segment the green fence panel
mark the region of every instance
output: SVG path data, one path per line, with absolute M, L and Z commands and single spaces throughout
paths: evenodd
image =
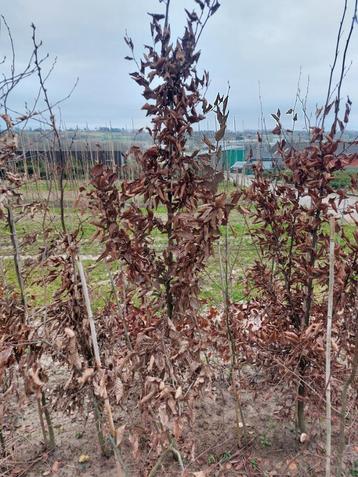
M 245 160 L 245 150 L 242 148 L 236 148 L 238 149 L 232 148 L 234 149 L 228 149 L 223 151 L 223 163 L 225 167 L 232 167 L 235 163 L 239 161 L 242 162 Z

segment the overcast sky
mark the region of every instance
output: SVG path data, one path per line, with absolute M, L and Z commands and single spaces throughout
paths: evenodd
M 301 69 L 301 89 L 304 97 L 309 76 L 309 107 L 314 112 L 315 104 L 324 102 L 330 66 L 332 62 L 339 21 L 344 0 L 221 0 L 221 7 L 209 22 L 199 45 L 202 52 L 199 67 L 209 70 L 211 79 L 209 98 L 226 91 L 228 82 L 231 87 L 230 100 L 231 128 L 235 116 L 237 128 L 258 128 L 260 115 L 259 88 L 260 83 L 264 114 L 269 128 L 273 123 L 268 116 L 279 107 L 283 111 L 292 106 L 296 93 L 299 74 Z M 11 0 L 2 4 L 0 11 L 6 18 L 12 30 L 19 69 L 31 51 L 31 22 L 36 23 L 38 36 L 44 41 L 44 52 L 59 59 L 48 86 L 53 101 L 66 95 L 79 76 L 79 83 L 70 100 L 61 106 L 61 117 L 67 126 L 88 126 L 110 125 L 117 127 L 139 127 L 145 124 L 144 114 L 140 110 L 143 100 L 140 89 L 127 75 L 134 66 L 123 58 L 129 52 L 122 38 L 126 30 L 133 39 L 138 57 L 143 50 L 143 44 L 150 42 L 149 19 L 146 12 L 163 11 L 164 5 L 157 0 Z M 346 77 L 343 94 L 349 94 L 353 102 L 350 129 L 358 129 L 358 28 L 355 28 L 347 60 L 353 62 Z M 183 33 L 184 8 L 192 9 L 194 0 L 172 0 L 171 20 L 174 36 Z M 12 98 L 12 105 L 19 110 L 24 101 L 31 101 L 36 92 L 36 81 L 26 81 Z M 0 56 L 6 52 L 7 40 L 2 27 L 0 34 Z M 345 30 L 347 34 L 352 14 L 350 9 Z M 213 118 L 208 120 L 210 129 L 214 126 Z M 348 0 L 352 9 L 353 0 Z

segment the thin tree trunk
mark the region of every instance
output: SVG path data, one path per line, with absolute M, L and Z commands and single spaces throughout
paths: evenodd
M 41 400 L 42 408 L 45 418 L 47 426 L 48 432 L 48 447 L 50 450 L 54 449 L 56 445 L 55 442 L 55 438 L 53 426 L 51 416 L 47 406 L 47 402 L 46 397 L 44 391 L 42 391 L 41 396 Z
M 7 204 L 8 218 L 8 223 L 11 234 L 11 239 L 13 247 L 15 268 L 20 291 L 21 301 L 24 308 L 24 321 L 27 325 L 29 321 L 27 304 L 24 281 L 21 270 L 21 260 L 20 249 L 17 236 L 15 223 L 12 211 L 11 205 Z M 55 446 L 54 431 L 50 415 L 46 405 L 46 399 L 43 391 L 41 398 L 38 398 L 38 409 L 39 417 L 44 439 L 45 445 L 50 447 L 52 450 Z M 45 427 L 43 419 L 44 414 L 48 426 L 49 438 L 47 439 Z
M 14 258 L 15 269 L 18 283 L 20 292 L 21 301 L 24 308 L 24 320 L 27 325 L 28 321 L 27 302 L 26 298 L 24 282 L 21 270 L 21 258 L 19 245 L 16 231 L 16 227 L 13 215 L 12 210 L 11 204 L 8 204 L 7 207 L 8 214 L 7 218 L 11 236 L 11 241 L 13 246 Z
M 302 355 L 299 360 L 298 366 L 300 379 L 298 387 L 297 417 L 297 425 L 300 433 L 306 433 L 305 410 L 306 389 L 304 380 L 305 378 L 305 372 L 307 363 L 305 358 Z M 300 324 L 302 332 L 310 323 L 310 317 L 313 300 L 313 274 L 311 273 L 308 279 L 306 290 L 306 297 L 304 305 L 304 313 Z M 312 242 L 308 256 L 310 269 L 314 268 L 316 260 L 316 253 L 318 238 L 318 231 L 319 225 L 316 225 L 312 233 Z M 318 208 L 314 218 L 320 223 L 320 213 Z
M 297 424 L 298 430 L 301 434 L 306 433 L 305 410 L 305 391 L 304 374 L 305 364 L 302 357 L 299 362 L 299 371 L 300 381 L 298 387 L 297 413 Z
M 1 453 L 1 457 L 3 457 L 3 459 L 6 455 L 6 446 L 4 437 L 3 432 L 3 428 L 1 423 L 0 425 L 0 441 Z
M 37 402 L 38 412 L 40 423 L 40 425 L 43 437 L 45 447 L 47 448 L 48 444 L 48 442 L 46 430 L 43 417 L 43 410 L 42 406 L 41 399 L 40 397 L 37 397 Z
M 174 307 L 173 296 L 171 286 L 173 270 L 173 241 L 172 237 L 173 229 L 173 221 L 172 198 L 172 194 L 171 189 L 168 193 L 167 216 L 167 235 L 168 239 L 167 250 L 168 254 L 167 265 L 167 274 L 165 286 L 166 286 L 166 301 L 168 318 L 171 320 L 173 319 L 173 313 Z
M 122 309 L 116 285 L 114 281 L 113 275 L 107 263 L 106 266 L 113 292 L 115 297 L 118 311 L 120 317 L 123 325 L 125 337 L 127 344 L 127 345 L 131 352 L 133 349 L 128 330 L 126 318 L 125 314 Z M 125 287 L 123 287 L 123 294 L 125 294 Z M 125 307 L 125 295 L 124 297 L 123 303 Z
M 102 456 L 106 457 L 108 458 L 111 454 L 110 450 L 106 442 L 105 436 L 103 430 L 103 416 L 101 411 L 99 407 L 99 403 L 97 398 L 93 392 L 92 394 L 92 402 L 95 420 L 95 424 L 97 432 L 97 436 Z
M 4 262 L 3 257 L 0 257 L 0 270 L 2 277 L 4 288 L 5 292 L 8 289 L 6 275 L 6 268 Z
M 219 245 L 220 271 L 222 283 L 224 306 L 224 311 L 227 335 L 230 348 L 230 356 L 231 362 L 229 378 L 231 382 L 232 394 L 235 404 L 236 426 L 237 442 L 239 448 L 242 444 L 242 437 L 247 441 L 247 431 L 240 398 L 239 385 L 235 371 L 239 372 L 237 361 L 236 347 L 234 335 L 233 334 L 230 313 L 230 307 L 231 303 L 230 296 L 229 256 L 228 225 L 226 223 L 224 238 L 224 262 L 222 259 L 220 251 L 220 243 Z M 228 163 L 223 165 L 226 166 L 226 187 L 228 190 L 229 174 L 229 166 Z

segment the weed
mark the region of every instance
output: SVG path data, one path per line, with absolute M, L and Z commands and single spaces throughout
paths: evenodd
M 266 448 L 271 446 L 271 441 L 267 436 L 266 434 L 263 434 L 259 436 L 259 440 L 261 447 Z

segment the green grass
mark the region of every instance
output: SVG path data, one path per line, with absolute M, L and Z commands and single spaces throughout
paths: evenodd
M 337 171 L 333 173 L 333 178 L 330 184 L 333 189 L 351 189 L 351 182 L 354 177 L 357 179 L 358 173 L 358 168 L 354 167 L 348 167 L 343 170 Z M 264 171 L 264 177 L 271 177 L 275 174 L 271 171 Z M 285 169 L 285 174 L 292 177 L 292 171 Z
M 25 288 L 28 303 L 30 307 L 42 307 L 47 303 L 51 302 L 54 295 L 60 288 L 61 284 L 60 277 L 52 282 L 46 284 L 46 276 L 49 270 L 43 270 L 40 266 L 29 270 L 24 274 Z M 106 266 L 103 262 L 95 262 L 91 260 L 83 260 L 83 264 L 92 292 L 92 304 L 94 311 L 103 307 L 111 294 L 112 290 Z M 13 258 L 9 259 L 3 260 L 1 275 L 8 287 L 8 291 L 18 290 L 18 285 Z M 112 273 L 115 272 L 115 264 L 110 266 Z
M 229 256 L 229 265 L 233 270 L 233 284 L 231 292 L 233 301 L 240 300 L 243 296 L 242 283 L 241 279 L 244 269 L 252 262 L 255 255 L 255 249 L 252 245 L 249 237 L 245 237 L 245 227 L 239 214 L 233 214 L 228 230 Z M 224 248 L 223 239 L 215 245 L 215 255 L 209 259 L 206 269 L 201 278 L 201 298 L 210 303 L 219 304 L 222 300 L 222 285 L 220 257 L 223 253 Z M 103 305 L 110 291 L 107 272 L 103 262 L 98 263 L 84 260 L 86 270 L 92 269 L 88 275 L 89 283 L 92 290 L 92 297 L 95 309 Z M 86 220 L 81 223 L 81 245 L 80 254 L 85 255 L 99 255 L 102 250 L 101 242 L 92 239 L 97 229 L 90 221 L 90 216 L 83 218 L 72 212 L 67 215 L 70 230 L 75 230 L 80 221 Z M 35 268 L 26 279 L 25 284 L 29 302 L 33 305 L 42 306 L 60 287 L 60 279 L 49 284 L 46 291 L 42 283 L 34 283 L 42 280 L 44 276 L 40 268 Z M 16 225 L 17 233 L 20 245 L 27 234 L 38 232 L 38 237 L 35 243 L 21 247 L 21 255 L 30 256 L 37 255 L 43 240 L 41 216 L 33 219 L 26 218 L 19 221 Z M 12 258 L 12 249 L 9 231 L 2 222 L 0 227 L 2 254 L 10 257 L 3 261 L 5 269 L 5 281 L 14 289 L 18 289 L 14 265 Z M 155 229 L 152 234 L 153 245 L 158 252 L 164 249 L 167 241 L 167 236 Z M 53 234 L 60 230 L 59 210 L 55 208 L 51 210 Z M 165 208 L 159 208 L 159 215 L 164 216 Z M 225 227 L 221 227 L 221 233 L 225 233 Z
M 352 168 L 350 169 L 348 168 L 342 171 L 338 171 L 334 173 L 334 177 L 331 183 L 332 187 L 335 189 L 349 189 L 351 186 L 351 181 L 354 176 L 357 180 L 358 173 L 358 169 L 356 168 Z

